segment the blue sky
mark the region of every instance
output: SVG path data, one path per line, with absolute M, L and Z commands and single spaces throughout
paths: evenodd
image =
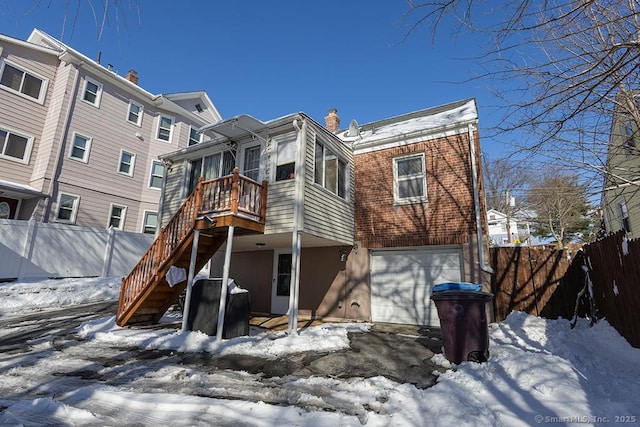
M 267 120 L 302 110 L 321 123 L 329 108 L 336 107 L 344 128 L 354 118 L 361 124 L 474 96 L 478 100 L 483 150 L 495 158 L 505 148 L 488 136 L 487 129 L 497 122 L 495 102 L 483 81 L 464 82 L 476 74 L 477 66 L 471 58 L 481 51 L 483 41 L 476 36 L 453 38 L 445 26 L 438 35 L 434 46 L 429 28 L 421 28 L 404 40 L 409 23 L 401 20 L 409 5 L 403 0 L 371 1 L 357 0 L 349 1 L 329 0 L 306 2 L 285 0 L 263 1 L 203 1 L 135 0 L 123 1 L 126 24 L 121 15 L 118 26 L 112 14 L 101 39 L 97 40 L 98 31 L 89 4 L 82 0 L 75 28 L 71 28 L 77 2 L 72 1 L 63 36 L 64 0 L 41 1 L 41 6 L 30 10 L 30 1 L 0 0 L 0 33 L 24 40 L 35 26 L 95 59 L 100 51 L 102 64 L 113 64 L 114 70 L 123 75 L 131 68 L 138 70 L 141 86 L 153 93 L 167 93 L 205 89 L 224 118 L 246 113 L 262 120 Z

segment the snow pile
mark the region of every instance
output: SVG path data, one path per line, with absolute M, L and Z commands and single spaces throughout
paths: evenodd
M 121 282 L 122 278 L 116 277 L 102 278 L 52 279 L 40 281 L 33 281 L 0 283 L 0 314 L 8 314 L 17 312 L 36 311 L 48 308 L 59 308 L 65 306 L 94 302 L 117 300 L 119 296 Z

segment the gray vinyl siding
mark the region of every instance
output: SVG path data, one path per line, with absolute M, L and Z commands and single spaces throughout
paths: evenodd
M 162 208 L 162 217 L 158 220 L 163 226 L 167 224 L 172 217 L 178 210 L 182 202 L 183 186 L 186 161 L 175 163 L 167 172 L 164 193 L 164 200 Z
M 295 190 L 295 180 L 274 182 L 268 186 L 267 207 L 267 216 L 265 226 L 265 234 L 273 234 L 287 232 L 291 232 L 293 228 L 293 210 Z
M 347 194 L 347 199 L 345 200 L 319 185 L 314 183 L 315 144 L 316 136 L 322 131 L 309 126 L 307 134 L 305 172 L 305 194 L 304 227 L 305 232 L 316 236 L 338 241 L 345 244 L 352 244 L 354 237 L 354 213 L 353 194 Z M 340 159 L 347 162 L 348 169 L 352 168 L 353 161 L 351 151 L 345 144 L 326 137 L 320 141 L 338 155 Z M 350 182 L 347 186 L 347 193 L 351 192 L 353 187 L 351 183 L 352 177 L 352 171 L 348 170 L 347 175 Z
M 47 113 L 47 109 L 51 102 L 51 90 L 58 60 L 56 56 L 18 46 L 8 43 L 1 43 L 0 47 L 2 48 L 1 61 L 7 60 L 11 63 L 31 72 L 47 80 L 47 87 L 43 105 L 36 101 L 19 95 L 11 91 L 0 87 L 0 127 L 14 131 L 33 138 L 28 164 L 10 160 L 0 157 L 0 178 L 24 184 L 29 185 L 34 164 L 37 157 L 39 144 L 42 137 L 42 131 Z

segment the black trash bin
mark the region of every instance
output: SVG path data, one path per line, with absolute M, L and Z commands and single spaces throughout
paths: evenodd
M 440 321 L 442 338 L 444 345 L 444 355 L 450 362 L 458 364 L 464 361 L 484 362 L 488 360 L 489 354 L 489 343 L 486 304 L 492 301 L 493 294 L 480 291 L 481 285 L 466 283 L 444 283 L 434 287 L 431 298 L 435 303 Z
M 187 321 L 187 329 L 191 331 L 200 331 L 208 335 L 216 335 L 221 291 L 222 279 L 200 279 L 193 283 Z M 238 287 L 234 282 L 228 285 L 223 332 L 223 338 L 227 339 L 245 335 L 249 335 L 249 322 L 251 309 L 250 293 L 246 290 Z

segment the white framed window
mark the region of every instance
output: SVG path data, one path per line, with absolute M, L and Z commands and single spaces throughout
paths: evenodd
M 142 232 L 148 234 L 155 234 L 158 222 L 158 213 L 150 211 L 144 211 L 144 215 L 142 228 Z
M 3 60 L 0 64 L 0 87 L 37 102 L 43 105 L 46 93 L 47 81 L 45 78 L 38 75 L 15 64 Z
M 426 184 L 425 159 L 424 153 L 419 154 L 399 157 L 393 159 L 394 187 L 394 201 L 401 203 L 409 203 L 427 201 Z
M 170 116 L 160 115 L 158 119 L 158 126 L 157 130 L 156 139 L 170 143 L 172 139 L 172 135 L 174 127 L 175 119 Z
M 142 105 L 137 103 L 132 100 L 130 100 L 128 108 L 127 121 L 139 127 L 141 127 L 144 108 Z
M 126 175 L 132 177 L 134 172 L 135 160 L 136 154 L 121 150 L 120 156 L 120 160 L 118 169 L 118 173 Z
M 2 158 L 27 164 L 29 160 L 31 149 L 33 142 L 33 137 L 26 136 L 5 128 L 0 128 L 0 158 Z
M 109 221 L 107 226 L 115 228 L 121 230 L 124 228 L 125 219 L 127 207 L 119 205 L 111 204 L 110 206 Z
M 100 83 L 89 78 L 86 78 L 85 81 L 83 93 L 82 100 L 96 107 L 99 107 L 102 93 L 103 85 Z
M 72 194 L 60 193 L 58 199 L 56 217 L 56 221 L 60 222 L 69 223 L 75 223 L 80 200 L 80 197 Z
M 87 163 L 89 158 L 90 148 L 92 139 L 88 137 L 78 134 L 74 132 L 72 142 L 69 153 L 69 158 Z
M 294 179 L 295 171 L 296 147 L 296 141 L 295 134 L 288 134 L 279 138 L 275 138 L 276 146 L 276 154 L 275 181 L 280 181 Z
M 164 164 L 160 161 L 153 160 L 151 165 L 149 184 L 149 188 L 162 189 L 162 184 L 164 172 Z
M 190 129 L 188 145 L 190 146 L 195 145 L 201 142 L 202 142 L 202 134 L 198 133 L 196 128 L 192 127 L 191 125 Z
M 347 190 L 347 163 L 342 160 L 333 152 L 320 142 L 316 141 L 314 153 L 314 182 L 342 198 L 346 198 Z
M 261 145 L 253 145 L 253 146 L 245 147 L 242 153 L 243 157 L 242 162 L 243 169 L 242 170 L 242 174 L 247 177 L 255 181 L 259 181 L 260 173 Z
M 623 229 L 627 232 L 631 232 L 629 212 L 628 209 L 625 199 L 623 199 L 618 202 L 618 204 L 620 215 L 620 221 L 622 229 Z

